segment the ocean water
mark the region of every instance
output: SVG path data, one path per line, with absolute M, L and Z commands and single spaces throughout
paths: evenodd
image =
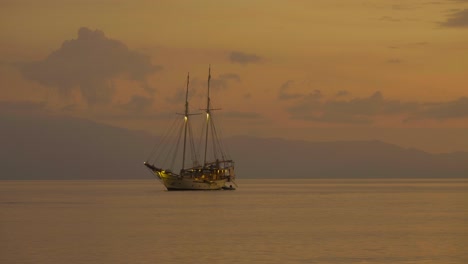
M 468 263 L 468 180 L 238 180 L 239 188 L 235 191 L 168 192 L 155 180 L 127 181 L 0 181 L 0 263 L 250 263 L 444 263 Z

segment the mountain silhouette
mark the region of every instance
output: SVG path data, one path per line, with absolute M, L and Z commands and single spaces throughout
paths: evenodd
M 2 171 L 0 179 L 5 180 L 88 179 L 150 179 L 154 177 L 144 168 L 143 164 L 156 141 L 156 137 L 143 132 L 134 131 L 102 124 L 78 118 L 25 115 L 0 115 L 1 136 L 0 165 Z M 229 149 L 230 156 L 236 161 L 236 172 L 238 179 L 267 178 L 296 178 L 301 179 L 326 178 L 459 178 L 468 176 L 468 153 L 460 152 L 441 154 L 433 154 L 414 149 L 409 149 L 378 141 L 346 141 L 324 142 L 297 141 L 275 138 L 263 138 L 244 136 L 236 136 L 224 140 Z

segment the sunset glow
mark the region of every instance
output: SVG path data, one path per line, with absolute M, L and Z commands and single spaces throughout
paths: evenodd
M 468 151 L 468 0 L 438 1 L 413 0 L 407 1 L 251 1 L 128 1 L 20 0 L 1 3 L 0 77 L 1 81 L 0 106 L 4 112 L 15 113 L 31 111 L 36 114 L 78 117 L 125 128 L 162 134 L 160 123 L 183 109 L 187 71 L 191 75 L 189 95 L 191 111 L 205 108 L 208 67 L 211 63 L 211 77 L 213 108 L 223 108 L 214 114 L 223 116 L 224 135 L 246 135 L 315 141 L 332 140 L 379 140 L 407 147 L 413 147 L 433 152 Z

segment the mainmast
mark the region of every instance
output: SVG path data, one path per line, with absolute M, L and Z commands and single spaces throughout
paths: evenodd
M 210 64 L 209 66 L 209 72 L 207 84 L 208 89 L 207 96 L 206 118 L 206 126 L 205 143 L 204 162 L 204 167 L 206 164 L 207 153 L 208 141 L 208 137 L 210 121 L 210 83 L 211 75 Z
M 184 122 L 184 138 L 183 149 L 182 168 L 181 167 L 182 171 L 185 167 L 185 159 L 186 153 L 185 155 L 186 149 L 186 145 L 187 131 L 188 121 L 189 111 L 188 96 L 189 78 L 189 72 L 187 76 L 186 93 L 185 103 Z

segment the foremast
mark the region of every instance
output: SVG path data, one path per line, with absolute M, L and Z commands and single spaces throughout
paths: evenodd
M 189 73 L 187 74 L 186 93 L 185 102 L 184 121 L 184 135 L 183 150 L 182 165 L 181 170 L 184 170 L 185 166 L 186 151 L 187 131 L 189 115 L 189 108 L 188 97 L 189 77 Z

